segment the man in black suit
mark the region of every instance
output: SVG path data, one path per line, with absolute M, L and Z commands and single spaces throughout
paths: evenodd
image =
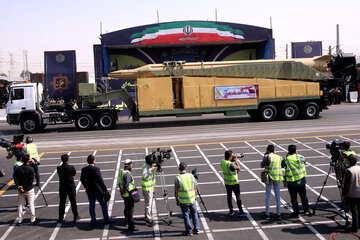
M 106 192 L 107 192 L 107 188 L 104 182 L 99 168 L 95 166 L 96 163 L 95 156 L 89 154 L 87 161 L 89 165 L 81 170 L 81 175 L 80 179 L 86 190 L 88 196 L 89 202 L 89 211 L 91 218 L 91 225 L 94 226 L 97 224 L 95 212 L 95 200 L 97 200 L 101 206 L 104 219 L 104 224 L 108 224 L 111 223 L 108 214 L 108 209 L 107 205 L 104 201 L 103 198 Z
M 74 181 L 74 177 L 76 174 L 76 170 L 74 166 L 68 164 L 69 160 L 69 155 L 65 154 L 61 156 L 62 165 L 57 167 L 57 172 L 59 176 L 59 195 L 60 199 L 59 208 L 59 214 L 58 223 L 62 223 L 63 221 L 65 209 L 65 205 L 67 196 L 69 196 L 69 199 L 71 204 L 72 210 L 74 217 L 74 222 L 78 221 L 80 218 L 78 214 L 76 200 L 76 187 Z

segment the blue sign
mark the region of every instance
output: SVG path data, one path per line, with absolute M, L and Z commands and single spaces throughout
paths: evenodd
M 74 50 L 70 51 L 47 51 L 44 53 L 45 61 L 45 88 L 48 90 L 49 96 L 55 100 L 62 99 L 66 102 L 75 99 L 76 83 L 76 55 Z

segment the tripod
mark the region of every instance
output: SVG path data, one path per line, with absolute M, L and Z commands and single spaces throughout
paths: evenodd
M 327 182 L 329 176 L 331 172 L 335 172 L 336 176 L 336 180 L 338 189 L 339 189 L 340 196 L 341 198 L 341 185 L 340 181 L 338 177 L 339 176 L 339 172 L 337 171 L 341 171 L 338 165 L 336 166 L 334 162 L 330 162 L 330 167 L 322 187 L 319 195 L 317 199 L 316 203 L 312 209 L 312 214 L 315 215 L 317 210 L 334 213 L 342 218 L 346 221 L 346 226 L 350 225 L 349 224 L 349 218 L 346 213 L 346 211 L 344 205 L 345 203 L 343 202 L 341 209 L 332 210 L 328 209 L 321 209 L 317 208 L 317 206 L 319 202 L 322 195 L 322 193 Z
M 48 205 L 47 201 L 44 195 L 40 185 L 38 186 L 42 196 L 46 205 L 47 207 Z
M 169 205 L 168 196 L 168 192 L 165 180 L 165 177 L 162 169 L 160 168 L 159 167 L 157 171 L 159 174 L 160 180 L 163 196 L 165 200 L 167 209 L 167 216 L 163 221 L 169 225 L 171 225 L 172 221 L 171 218 L 172 212 Z M 152 210 L 152 205 L 153 205 L 151 201 L 151 212 Z M 153 199 L 156 197 L 153 197 L 152 200 L 153 202 Z
M 205 210 L 205 211 L 209 217 L 210 223 L 212 221 L 209 215 L 208 211 L 202 198 L 198 187 L 197 188 L 196 187 L 197 193 L 199 197 L 200 201 L 202 204 Z

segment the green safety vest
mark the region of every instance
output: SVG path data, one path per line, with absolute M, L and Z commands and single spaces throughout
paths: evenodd
M 23 162 L 22 161 L 18 161 L 16 158 L 14 161 L 14 166 L 22 166 L 23 164 Z
M 288 155 L 285 159 L 286 167 L 285 169 L 286 179 L 288 182 L 294 182 L 301 179 L 307 175 L 305 167 L 305 163 L 304 165 L 300 160 L 300 156 L 297 154 L 293 154 L 289 156 Z
M 347 156 L 348 157 L 351 155 L 356 155 L 355 151 L 342 151 L 342 154 L 346 156 L 343 161 L 342 163 L 346 165 L 347 160 Z
M 224 178 L 224 184 L 227 185 L 235 185 L 239 183 L 238 180 L 238 175 L 236 169 L 235 171 L 231 171 L 230 168 L 231 162 L 228 160 L 222 160 L 221 163 L 221 168 L 223 172 Z
M 40 160 L 37 149 L 36 145 L 33 143 L 29 143 L 31 144 L 26 144 L 25 149 L 25 153 L 29 155 L 30 157 L 30 159 L 34 159 L 39 162 L 40 162 Z
M 125 189 L 123 180 L 123 176 L 128 173 L 131 175 L 131 179 L 132 179 L 128 187 L 128 190 L 121 196 L 126 197 L 130 197 L 129 192 L 135 189 L 136 188 L 135 184 L 134 179 L 130 171 L 128 170 L 123 170 L 120 172 L 119 179 L 119 185 L 121 190 Z
M 271 152 L 268 156 L 270 162 L 269 166 L 264 167 L 267 171 L 271 179 L 275 181 L 282 181 L 284 180 L 283 173 L 281 166 L 282 157 L 276 154 L 272 153 Z
M 154 189 L 156 181 L 155 175 L 153 170 L 152 172 L 151 170 L 151 174 L 146 178 L 145 179 L 142 175 L 142 190 L 146 191 L 150 191 L 150 190 Z M 145 167 L 147 170 L 151 168 L 146 162 L 143 166 L 142 170 L 144 170 Z
M 178 189 L 178 194 L 179 202 L 183 204 L 187 204 L 192 203 L 195 201 L 195 181 L 193 175 L 188 173 L 184 173 L 186 174 L 179 174 L 181 175 L 177 176 L 178 182 L 179 180 L 180 189 Z

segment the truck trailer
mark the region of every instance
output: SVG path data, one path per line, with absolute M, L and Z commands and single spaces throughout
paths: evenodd
M 328 68 L 328 62 L 333 67 L 338 66 L 342 58 L 336 59 L 329 55 L 310 59 L 273 60 L 259 60 L 220 62 L 194 62 L 172 61 L 161 64 L 151 64 L 131 70 L 121 70 L 110 73 L 107 77 L 118 79 L 136 79 L 136 91 L 135 102 L 125 89 L 98 93 L 95 84 L 82 84 L 78 87 L 81 100 L 79 108 L 62 106 L 58 107 L 49 105 L 44 97 L 42 84 L 19 84 L 11 86 L 9 99 L 6 105 L 7 115 L 7 123 L 12 124 L 19 124 L 22 130 L 27 133 L 39 131 L 49 124 L 68 123 L 75 123 L 77 130 L 85 130 L 92 129 L 96 124 L 102 129 L 113 129 L 116 125 L 118 110 L 110 106 L 104 107 L 103 103 L 111 99 L 120 98 L 125 102 L 134 121 L 144 117 L 169 116 L 198 116 L 211 113 L 222 113 L 227 116 L 231 116 L 249 114 L 252 118 L 262 121 L 272 121 L 276 119 L 291 120 L 300 118 L 311 119 L 317 118 L 322 110 L 326 109 L 330 104 L 329 91 L 349 80 L 347 65 L 342 68 L 336 67 L 337 74 L 343 72 L 342 78 L 334 78 L 332 72 Z

